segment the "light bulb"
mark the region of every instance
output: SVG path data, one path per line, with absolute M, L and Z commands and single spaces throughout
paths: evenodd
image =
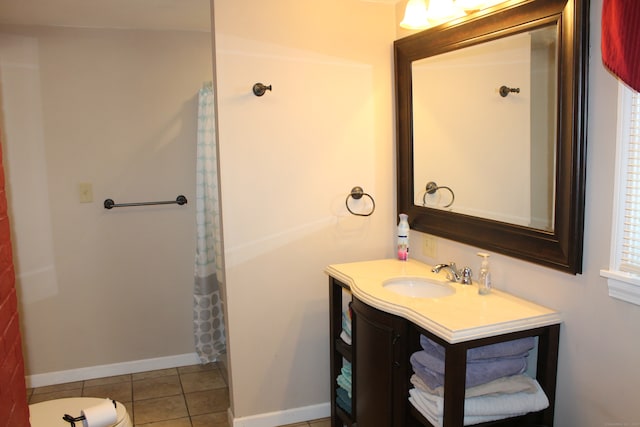
M 464 13 L 454 5 L 453 0 L 430 0 L 429 5 L 427 12 L 427 19 L 432 22 L 441 22 L 445 20 L 464 15 Z
M 423 29 L 428 28 L 430 24 L 427 18 L 427 8 L 424 0 L 409 0 L 405 9 L 405 14 L 400 26 L 409 29 Z

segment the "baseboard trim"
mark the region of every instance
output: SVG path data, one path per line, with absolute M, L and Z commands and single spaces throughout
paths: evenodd
M 25 376 L 27 387 L 31 388 L 84 380 L 142 372 L 151 370 L 164 369 L 199 364 L 200 362 L 196 353 L 185 354 L 139 360 L 110 364 L 60 371 Z
M 330 405 L 327 401 L 326 403 L 291 409 L 239 418 L 235 418 L 230 408 L 228 413 L 231 427 L 269 427 L 285 425 L 329 417 L 330 415 Z

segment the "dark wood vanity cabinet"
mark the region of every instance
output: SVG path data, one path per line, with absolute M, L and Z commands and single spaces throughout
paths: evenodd
M 353 366 L 355 390 L 355 414 L 359 426 L 406 426 L 405 421 L 408 385 L 407 384 L 407 369 L 409 357 L 407 350 L 407 321 L 373 308 L 355 298 L 351 306 L 353 314 L 353 335 L 357 340 L 357 344 L 353 346 L 354 362 Z
M 349 346 L 340 338 L 342 327 L 342 293 L 350 290 L 348 286 L 330 277 L 331 379 L 331 427 L 351 426 L 366 427 L 407 427 L 408 384 L 408 364 L 409 356 L 407 344 L 409 322 L 400 317 L 383 312 L 368 305 L 352 296 L 350 306 L 352 314 L 352 336 L 353 344 Z M 336 402 L 336 379 L 341 371 L 343 360 L 347 360 L 352 363 L 352 414 L 347 414 Z
M 433 426 L 408 401 L 412 371 L 409 359 L 413 352 L 420 350 L 419 338 L 422 334 L 444 346 L 446 350 L 445 361 L 446 371 L 443 427 L 462 427 L 464 418 L 464 402 L 467 349 L 530 336 L 537 337 L 537 355 L 536 378 L 549 399 L 550 405 L 547 409 L 522 416 L 476 425 L 486 427 L 490 426 L 515 427 L 553 427 L 559 333 L 560 325 L 556 324 L 451 344 L 405 319 L 379 310 L 351 296 L 352 326 L 352 345 L 347 345 L 341 338 L 342 290 L 350 291 L 349 286 L 330 276 L 331 380 L 331 427 L 353 426 L 364 427 L 429 427 Z M 348 414 L 336 404 L 336 379 L 340 373 L 344 359 L 352 363 L 352 414 Z

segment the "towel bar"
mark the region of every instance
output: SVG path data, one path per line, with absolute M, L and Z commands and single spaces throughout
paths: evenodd
M 106 199 L 104 202 L 104 209 L 111 209 L 115 207 L 120 207 L 143 206 L 152 205 L 175 204 L 182 205 L 187 204 L 187 198 L 183 195 L 178 195 L 175 201 L 165 201 L 143 202 L 123 203 L 117 204 L 111 199 Z

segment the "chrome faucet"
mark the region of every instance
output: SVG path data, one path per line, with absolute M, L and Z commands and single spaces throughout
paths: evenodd
M 459 271 L 453 261 L 448 264 L 438 264 L 432 268 L 432 272 L 437 273 L 444 269 L 447 273 L 447 279 L 450 281 L 460 283 L 466 285 L 472 285 L 472 272 L 469 267 L 465 267 Z
M 453 282 L 460 282 L 460 276 L 455 263 L 453 262 L 447 264 L 438 264 L 432 268 L 432 272 L 439 273 L 443 268 L 447 273 L 447 279 Z

